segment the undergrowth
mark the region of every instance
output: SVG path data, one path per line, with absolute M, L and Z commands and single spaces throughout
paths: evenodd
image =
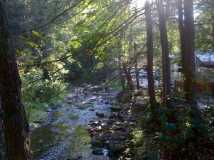
M 159 159 L 168 160 L 214 160 L 214 112 L 213 107 L 205 108 L 207 109 L 201 110 L 197 109 L 196 106 L 182 101 L 172 101 L 168 107 L 162 106 L 156 106 L 155 112 L 151 110 L 151 106 L 147 106 L 142 117 L 141 122 L 142 122 L 140 128 L 133 135 L 133 145 L 132 154 L 134 160 L 161 160 Z

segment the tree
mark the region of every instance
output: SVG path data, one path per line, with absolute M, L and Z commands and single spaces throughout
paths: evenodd
M 171 82 L 170 73 L 170 67 L 169 50 L 168 39 L 167 35 L 166 18 L 165 10 L 163 4 L 163 0 L 157 0 L 158 7 L 159 24 L 160 34 L 160 38 L 162 53 L 162 63 L 163 85 L 163 102 L 165 103 L 170 96 L 170 87 Z
M 177 0 L 178 14 L 179 29 L 180 37 L 180 45 L 181 59 L 182 67 L 182 71 L 184 71 L 185 63 L 184 65 L 185 59 L 185 45 L 184 30 L 184 17 L 183 4 L 183 0 Z
M 135 55 L 134 59 L 135 63 L 134 61 L 135 69 L 135 73 L 136 83 L 136 87 L 139 91 L 140 87 L 140 83 L 139 74 L 138 62 L 138 58 L 137 45 L 138 44 L 134 43 L 134 53 Z
M 5 7 L 5 0 L 0 0 L 0 46 L 1 46 L 0 51 L 0 90 L 1 102 L 3 113 L 4 134 L 5 138 L 7 157 L 8 160 L 27 160 L 31 159 L 29 144 L 29 128 L 26 116 L 24 107 L 21 102 L 21 83 L 18 71 L 16 60 L 15 51 L 12 45 L 11 39 L 9 37 L 8 26 L 8 22 Z
M 185 96 L 188 101 L 193 101 L 194 97 L 194 89 L 195 71 L 195 63 L 194 44 L 194 26 L 193 7 L 193 0 L 184 0 L 184 40 L 183 38 L 185 44 L 184 47 L 185 48 L 184 50 L 185 58 L 183 59 L 184 61 L 184 88 Z
M 145 5 L 145 11 L 146 21 L 147 39 L 147 65 L 148 83 L 148 91 L 150 99 L 150 103 L 152 107 L 155 105 L 156 101 L 155 95 L 154 84 L 153 67 L 153 33 L 152 24 L 151 9 L 151 5 L 148 1 Z
M 119 36 L 118 47 L 119 52 L 118 57 L 118 63 L 119 71 L 120 81 L 123 91 L 125 90 L 125 79 L 123 71 L 123 67 L 122 62 L 123 64 L 122 60 L 122 56 L 123 52 L 122 47 L 122 43 L 123 35 L 124 35 L 122 31 L 121 32 Z
M 206 51 L 214 48 L 214 14 L 213 10 L 214 6 L 214 1 L 212 0 L 205 0 L 207 1 L 201 0 L 197 0 L 195 6 L 197 13 L 200 13 L 196 16 L 195 21 L 196 26 L 195 29 L 195 48 L 201 50 Z

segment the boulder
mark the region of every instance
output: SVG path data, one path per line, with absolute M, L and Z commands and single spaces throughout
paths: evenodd
M 105 116 L 105 114 L 103 113 L 96 112 L 96 116 L 100 118 L 104 118 Z
M 122 110 L 123 109 L 119 106 L 116 105 L 112 106 L 110 108 L 112 112 L 118 112 Z
M 109 143 L 108 148 L 113 154 L 118 154 L 124 151 L 126 148 L 125 142 L 115 141 L 113 141 Z
M 104 147 L 104 142 L 101 136 L 96 136 L 92 137 L 91 143 L 93 147 L 99 148 Z
M 101 148 L 96 148 L 94 149 L 93 149 L 92 153 L 95 155 L 103 155 L 103 149 Z

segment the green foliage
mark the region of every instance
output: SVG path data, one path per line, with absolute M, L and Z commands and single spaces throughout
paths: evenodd
M 141 54 L 138 58 L 141 65 L 145 65 L 143 60 L 145 49 L 144 45 L 146 37 L 145 28 L 145 24 L 142 18 L 135 17 L 138 11 L 130 6 L 130 0 L 85 0 L 65 1 L 53 0 L 49 1 L 45 0 L 18 0 L 14 1 L 8 1 L 9 19 L 13 33 L 22 34 L 15 39 L 17 50 L 18 63 L 23 87 L 22 91 L 23 101 L 27 109 L 28 116 L 31 122 L 43 119 L 46 115 L 45 110 L 63 98 L 67 88 L 67 83 L 82 82 L 104 82 L 114 89 L 121 90 L 121 84 L 118 77 L 112 80 L 111 78 L 118 74 L 119 67 L 122 63 L 126 63 L 128 67 L 133 67 L 133 60 L 137 51 Z M 136 147 L 136 159 L 154 160 L 159 159 L 160 154 L 168 152 L 178 156 L 187 153 L 202 152 L 193 147 L 202 145 L 200 141 L 203 140 L 207 141 L 214 140 L 214 132 L 213 127 L 209 127 L 213 124 L 213 108 L 204 111 L 201 118 L 201 113 L 192 106 L 187 104 L 179 108 L 177 104 L 168 108 L 157 105 L 156 109 L 148 105 L 143 116 L 142 130 L 138 129 L 133 132 L 133 138 L 132 142 Z M 197 0 L 200 4 L 195 6 L 197 12 L 196 23 L 196 49 L 206 51 L 214 48 L 213 33 L 213 13 L 212 0 L 203 1 Z M 168 1 L 167 21 L 169 22 L 167 26 L 170 54 L 175 54 L 179 53 L 180 44 L 179 39 L 178 24 L 174 21 L 178 16 L 170 10 L 175 10 Z M 90 148 L 90 137 L 85 129 L 80 126 L 74 130 L 71 149 L 73 153 L 79 154 L 82 150 Z M 154 63 L 156 68 L 161 65 L 161 57 L 160 36 L 157 25 L 154 25 L 154 48 L 155 56 Z M 119 97 L 121 102 L 130 102 L 132 95 L 128 90 L 124 90 Z M 69 119 L 78 119 L 78 115 L 69 115 Z M 137 47 L 135 52 L 132 50 L 135 43 Z M 157 12 L 153 12 L 152 16 L 156 16 Z M 61 116 L 57 112 L 53 116 Z M 158 20 L 154 18 L 154 24 Z M 23 34 L 22 31 L 30 31 Z M 181 60 L 176 59 L 176 63 Z M 131 18 L 134 14 L 134 20 Z
M 75 159 L 76 158 L 80 156 L 83 157 L 87 156 L 86 157 L 88 156 L 84 154 L 87 153 L 88 150 L 90 150 L 90 146 L 91 138 L 87 130 L 82 126 L 79 126 L 75 128 L 74 131 L 71 136 L 72 136 L 71 142 L 72 140 L 72 142 L 70 146 L 71 156 L 71 158 Z
M 214 17 L 213 8 L 213 1 L 211 0 L 207 0 L 206 2 L 202 1 L 199 1 L 196 11 L 197 11 L 198 15 L 196 18 L 196 39 L 196 48 L 203 51 L 208 51 L 206 50 L 212 49 L 214 48 L 213 35 L 213 21 Z
M 213 105 L 209 105 L 209 107 L 208 107 L 204 109 L 203 109 L 202 113 L 202 117 L 205 121 L 205 122 L 208 126 L 208 133 L 212 140 L 214 140 L 214 126 L 213 128 L 214 120 L 214 107 Z
M 121 83 L 119 80 L 107 80 L 105 83 L 105 84 L 114 90 L 121 91 L 122 90 Z
M 35 103 L 31 102 L 29 103 L 25 103 L 26 107 L 26 111 L 27 117 L 30 123 L 31 122 L 36 122 L 44 120 L 47 116 L 47 112 L 44 112 L 45 107 L 48 107 L 46 106 L 45 105 L 40 103 Z
M 144 146 L 144 151 L 141 155 L 146 155 L 146 151 L 160 149 L 159 154 L 163 155 L 168 154 L 168 156 L 172 156 L 171 155 L 183 158 L 183 159 L 191 157 L 191 154 L 195 154 L 198 158 L 201 153 L 213 149 L 208 147 L 202 149 L 202 147 L 199 149 L 197 146 L 205 146 L 213 143 L 213 139 L 210 133 L 213 132 L 212 127 L 207 125 L 209 123 L 205 122 L 213 116 L 206 117 L 206 118 L 201 115 L 207 115 L 207 112 L 201 112 L 193 105 L 180 101 L 176 103 L 172 103 L 172 106 L 166 107 L 161 106 L 153 113 L 149 106 L 145 111 L 142 122 L 142 126 L 144 134 L 144 136 L 141 140 L 141 144 L 140 147 Z M 148 146 L 147 141 L 149 139 L 151 140 L 153 145 L 146 149 L 145 150 L 145 145 Z
M 50 103 L 54 101 L 56 97 L 61 98 L 64 94 L 65 93 L 64 91 L 66 86 L 62 83 L 59 81 L 54 81 L 54 82 L 46 80 L 45 81 L 41 80 L 35 80 L 33 83 L 29 84 L 28 83 L 28 82 L 32 82 L 30 80 L 25 77 L 25 79 L 23 79 L 23 100 L 26 101 L 33 102 Z
M 63 98 L 65 94 L 66 84 L 58 80 L 54 81 L 39 79 L 37 78 L 40 77 L 40 73 L 36 71 L 30 73 L 23 76 L 22 77 L 22 82 L 23 86 L 22 93 L 23 101 L 25 105 L 27 110 L 28 118 L 32 121 L 38 120 L 43 118 L 44 116 L 43 112 L 49 107 L 53 106 L 55 104 Z
M 133 136 L 132 141 L 132 143 L 135 145 L 141 145 L 141 143 L 144 137 L 144 134 L 142 130 L 136 130 L 138 129 L 134 130 L 132 133 L 132 138 Z

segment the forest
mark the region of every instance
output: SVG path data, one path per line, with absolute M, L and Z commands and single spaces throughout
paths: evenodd
M 0 0 L 0 160 L 214 160 L 214 0 Z

